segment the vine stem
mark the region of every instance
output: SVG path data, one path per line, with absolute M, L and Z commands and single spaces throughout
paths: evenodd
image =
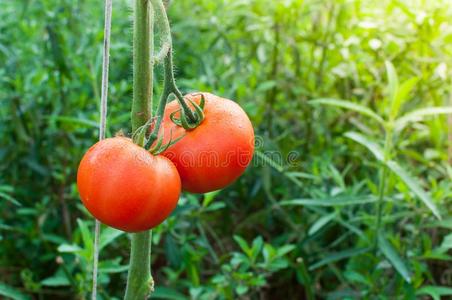
M 133 98 L 131 118 L 132 128 L 133 133 L 151 118 L 152 96 L 153 68 L 153 60 L 151 55 L 153 52 L 153 27 L 154 19 L 152 6 L 149 0 L 134 0 L 133 31 Z M 151 275 L 151 230 L 132 234 L 131 241 L 131 250 L 129 270 L 126 291 L 124 298 L 126 300 L 142 300 L 148 297 L 153 288 L 153 281 Z
M 164 67 L 164 85 L 157 112 L 157 119 L 154 127 L 144 147 L 145 149 L 149 149 L 153 143 L 157 140 L 163 117 L 168 97 L 172 94 L 174 94 L 185 114 L 191 122 L 196 122 L 197 118 L 189 107 L 185 101 L 183 96 L 176 84 L 174 73 L 174 69 L 172 53 L 172 40 L 170 26 L 164 3 L 160 0 L 151 0 L 158 24 L 162 36 L 161 47 L 158 53 L 153 58 L 154 62 L 159 64 L 163 59 Z M 152 123 L 148 122 L 144 129 L 147 132 Z
M 155 57 L 155 61 L 158 62 L 164 60 L 165 77 L 165 85 L 176 97 L 181 107 L 184 111 L 188 118 L 191 122 L 195 122 L 196 118 L 192 111 L 186 103 L 182 94 L 177 87 L 174 75 L 173 59 L 172 54 L 172 40 L 170 26 L 164 3 L 160 0 L 151 0 L 157 16 L 158 16 L 159 26 L 163 36 L 161 49 Z

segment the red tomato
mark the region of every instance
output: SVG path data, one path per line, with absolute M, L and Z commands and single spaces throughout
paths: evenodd
M 166 219 L 177 205 L 181 188 L 180 178 L 176 169 L 172 162 L 163 156 L 154 156 L 144 149 L 134 144 L 130 139 L 122 137 L 116 137 L 103 140 L 92 146 L 86 153 L 80 163 L 77 176 L 77 185 L 83 203 L 90 213 L 100 221 L 112 227 L 129 232 L 135 232 L 147 230 L 158 225 Z
M 162 127 L 164 131 L 164 141 L 168 142 L 171 130 L 173 139 L 183 136 L 180 140 L 162 154 L 167 157 L 176 165 L 180 175 L 183 189 L 193 193 L 203 193 L 223 188 L 235 181 L 245 170 L 252 159 L 254 148 L 254 130 L 248 117 L 241 107 L 235 102 L 207 93 L 203 93 L 205 100 L 204 113 L 205 117 L 202 123 L 193 130 L 187 131 L 173 123 L 170 119 L 170 114 L 180 109 L 177 101 L 169 102 L 166 108 Z M 184 97 L 190 99 L 199 104 L 201 99 L 201 93 L 194 93 Z M 177 112 L 176 117 L 180 117 Z

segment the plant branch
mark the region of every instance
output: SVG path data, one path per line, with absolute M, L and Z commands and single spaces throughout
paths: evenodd
M 172 41 L 169 21 L 167 15 L 165 7 L 162 0 L 151 0 L 154 8 L 158 17 L 157 19 L 159 22 L 159 28 L 161 29 L 163 38 L 161 50 L 154 58 L 156 62 L 164 60 L 165 84 L 171 91 L 176 97 L 182 109 L 188 118 L 192 122 L 196 122 L 196 117 L 185 101 L 183 95 L 179 90 L 176 84 L 174 74 L 173 60 L 172 55 Z
M 170 51 L 172 46 L 172 40 L 169 21 L 167 17 L 165 6 L 161 0 L 151 0 L 151 2 L 155 11 L 158 22 L 159 29 L 161 33 L 162 38 L 161 39 L 161 48 L 159 52 L 154 56 L 154 62 L 158 64 L 158 63 L 162 62 Z

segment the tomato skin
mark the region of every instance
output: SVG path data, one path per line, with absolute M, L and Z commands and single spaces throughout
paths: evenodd
M 248 117 L 241 107 L 233 101 L 219 97 L 209 93 L 202 93 L 205 100 L 204 112 L 205 118 L 199 126 L 190 131 L 186 131 L 181 127 L 174 124 L 170 118 L 170 114 L 180 109 L 176 101 L 169 102 L 166 108 L 163 123 L 165 141 L 168 142 L 171 130 L 173 139 L 184 136 L 162 154 L 167 157 L 174 163 L 179 172 L 184 190 L 194 193 L 204 193 L 224 188 L 236 180 L 245 170 L 252 159 L 254 148 L 254 130 Z M 186 99 L 190 99 L 199 104 L 201 99 L 201 93 L 195 93 L 184 96 Z M 178 112 L 175 117 L 180 117 Z
M 102 222 L 112 227 L 128 232 L 137 232 L 150 229 L 158 225 L 166 219 L 177 205 L 181 188 L 180 178 L 176 169 L 172 162 L 163 156 L 154 156 L 142 148 L 134 144 L 130 139 L 122 137 L 116 137 L 103 140 L 95 144 L 86 152 L 79 165 L 77 177 L 77 184 L 81 199 L 84 205 L 92 215 Z

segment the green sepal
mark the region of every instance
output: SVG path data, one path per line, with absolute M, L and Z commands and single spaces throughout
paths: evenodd
M 158 150 L 162 146 L 164 137 L 164 130 L 162 127 L 162 135 L 158 138 L 157 143 L 155 146 L 150 148 L 149 150 L 152 154 L 153 153 Z
M 195 110 L 196 122 L 196 126 L 198 126 L 204 119 L 204 114 L 203 110 L 204 104 L 203 98 L 204 100 L 203 94 L 202 96 L 200 105 L 196 104 L 193 100 L 189 99 L 190 102 L 193 106 Z

